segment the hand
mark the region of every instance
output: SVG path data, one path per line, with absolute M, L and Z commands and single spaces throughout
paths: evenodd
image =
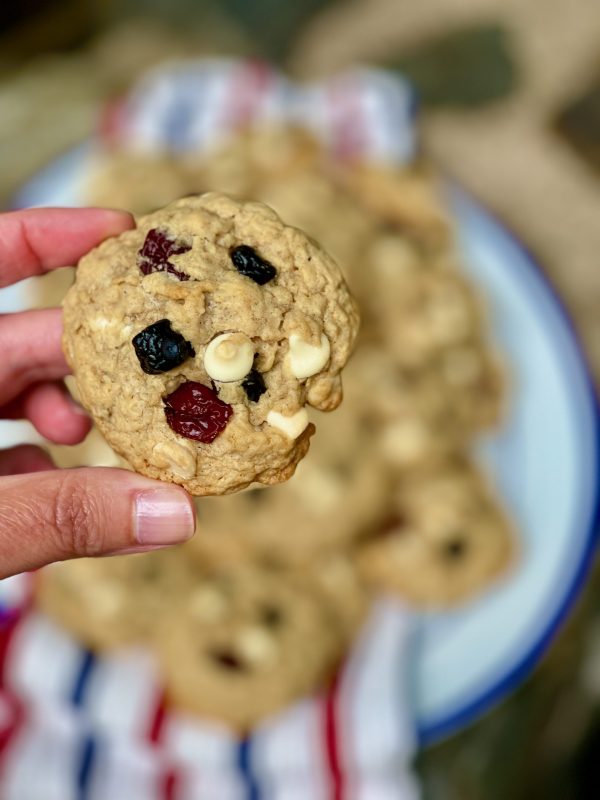
M 0 451 L 0 578 L 56 561 L 75 557 L 137 552 L 183 541 L 194 535 L 194 505 L 181 487 L 148 479 L 129 471 L 104 468 L 56 469 L 48 455 L 38 447 L 26 445 Z M 61 350 L 62 318 L 60 309 L 44 309 L 0 316 L 0 417 L 10 419 L 27 418 L 44 437 L 57 443 L 72 444 L 82 441 L 91 427 L 88 416 L 70 397 L 62 380 L 69 370 Z M 102 209 L 37 209 L 0 215 L 0 287 L 77 262 L 80 257 L 104 239 L 134 226 L 130 214 Z

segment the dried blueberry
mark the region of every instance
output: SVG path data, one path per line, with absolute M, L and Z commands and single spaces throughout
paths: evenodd
M 270 628 L 277 628 L 283 623 L 283 615 L 280 609 L 274 606 L 266 605 L 260 610 L 260 618 L 263 625 Z
M 174 432 L 187 438 L 205 443 L 211 443 L 226 427 L 229 419 L 233 413 L 232 407 L 218 398 L 217 394 L 210 388 L 197 382 L 188 381 L 179 386 L 173 393 L 163 399 L 167 422 Z
M 266 391 L 266 386 L 262 374 L 255 370 L 251 370 L 251 371 L 242 382 L 242 386 L 249 400 L 256 403 Z
M 138 265 L 142 273 L 146 275 L 156 272 L 166 272 L 175 276 L 181 281 L 189 281 L 189 275 L 178 270 L 168 259 L 172 256 L 182 254 L 191 250 L 191 245 L 184 244 L 169 236 L 166 232 L 159 229 L 151 229 L 147 234 L 143 246 L 138 253 Z
M 231 250 L 230 255 L 232 261 L 237 270 L 243 275 L 249 278 L 259 285 L 263 285 L 270 281 L 276 276 L 277 272 L 273 265 L 259 256 L 253 248 L 247 245 L 240 245 Z
M 450 539 L 443 544 L 443 555 L 448 560 L 453 560 L 462 558 L 466 554 L 467 548 L 467 542 L 462 538 L 458 536 Z
M 191 344 L 179 333 L 173 330 L 169 319 L 162 319 L 144 329 L 133 338 L 132 342 L 142 370 L 148 374 L 159 374 L 170 370 L 180 365 L 188 358 L 195 356 L 195 352 Z

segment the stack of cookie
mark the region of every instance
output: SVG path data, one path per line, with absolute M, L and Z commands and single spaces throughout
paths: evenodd
M 91 647 L 102 650 L 135 641 L 152 646 L 161 658 L 168 690 L 174 703 L 242 730 L 322 684 L 343 657 L 378 593 L 391 593 L 418 606 L 441 607 L 461 601 L 487 586 L 510 562 L 514 544 L 509 522 L 470 452 L 476 437 L 499 421 L 503 396 L 501 369 L 487 339 L 486 318 L 479 298 L 462 273 L 451 225 L 443 209 L 433 177 L 423 165 L 394 170 L 363 165 L 342 167 L 325 160 L 318 145 L 302 130 L 245 132 L 214 153 L 174 158 L 107 153 L 99 159 L 88 188 L 88 201 L 145 213 L 188 192 L 222 191 L 240 199 L 257 199 L 271 205 L 283 219 L 317 239 L 338 260 L 361 307 L 363 326 L 356 351 L 344 373 L 344 404 L 331 416 L 312 411 L 317 430 L 309 454 L 288 483 L 200 501 L 201 532 L 188 544 L 168 552 L 57 565 L 40 576 L 39 604 Z

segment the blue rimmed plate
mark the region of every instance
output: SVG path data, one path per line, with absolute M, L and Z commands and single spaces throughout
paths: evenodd
M 469 274 L 487 300 L 494 336 L 506 358 L 512 385 L 511 405 L 502 431 L 482 444 L 482 458 L 487 462 L 516 521 L 522 544 L 520 564 L 504 584 L 463 609 L 420 618 L 413 674 L 415 713 L 422 742 L 431 743 L 460 729 L 505 696 L 529 673 L 557 632 L 582 585 L 595 550 L 599 503 L 599 415 L 587 365 L 566 313 L 534 260 L 493 216 L 454 185 L 449 189 L 449 202 L 455 216 Z M 17 198 L 16 205 L 78 205 L 88 161 L 88 149 L 84 146 L 64 155 L 27 184 Z M 17 307 L 26 301 L 26 286 L 17 286 L 1 296 L 3 308 Z

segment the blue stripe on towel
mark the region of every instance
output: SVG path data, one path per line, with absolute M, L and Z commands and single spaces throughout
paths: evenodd
M 82 658 L 75 680 L 71 695 L 71 701 L 74 706 L 81 706 L 84 700 L 86 691 L 96 660 L 94 654 L 90 651 L 83 651 Z
M 260 793 L 257 781 L 252 769 L 251 744 L 251 739 L 249 737 L 239 742 L 237 756 L 237 763 L 239 771 L 244 781 L 246 789 L 246 800 L 260 800 Z
M 86 800 L 90 795 L 91 780 L 93 768 L 96 756 L 96 744 L 94 740 L 91 736 L 87 736 L 83 740 L 81 745 L 79 761 L 76 776 L 76 795 L 77 800 Z

